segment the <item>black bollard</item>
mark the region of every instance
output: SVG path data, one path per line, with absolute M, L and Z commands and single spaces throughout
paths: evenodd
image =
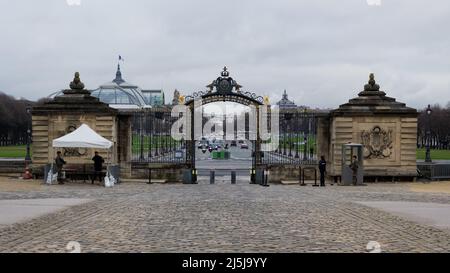
M 214 184 L 215 180 L 215 171 L 210 171 L 210 184 Z
M 255 175 L 255 171 L 256 170 L 252 169 L 250 171 L 250 184 L 256 184 L 255 179 L 256 181 Z
M 192 178 L 193 180 L 193 184 L 198 184 L 197 181 L 197 169 L 193 169 Z
M 237 172 L 233 171 L 231 173 L 231 184 L 236 184 L 236 173 Z
M 302 178 L 302 169 L 303 168 L 299 167 L 299 180 L 300 186 L 306 186 L 304 179 L 304 175 Z

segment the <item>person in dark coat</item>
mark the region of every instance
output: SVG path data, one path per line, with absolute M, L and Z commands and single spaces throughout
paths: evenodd
M 94 174 L 92 178 L 92 184 L 93 184 L 95 179 L 98 177 L 99 181 L 102 182 L 102 176 L 101 174 L 103 166 L 104 161 L 103 157 L 100 156 L 96 150 L 93 159 L 92 157 L 92 161 L 94 161 Z
M 320 186 L 325 186 L 325 181 L 326 165 L 326 161 L 324 157 L 325 156 L 321 156 L 321 160 L 319 162 L 320 179 Z
M 59 184 L 64 184 L 62 177 L 62 171 L 63 167 L 66 163 L 66 161 L 62 158 L 61 153 L 61 151 L 58 151 L 55 160 L 55 164 L 57 168 L 57 179 Z
M 359 162 L 357 156 L 353 156 L 352 163 L 351 161 L 350 168 L 352 169 L 353 175 L 353 184 L 356 185 L 357 183 L 357 175 L 359 166 Z

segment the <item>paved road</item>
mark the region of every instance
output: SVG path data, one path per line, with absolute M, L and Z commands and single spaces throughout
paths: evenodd
M 228 151 L 230 152 L 230 160 L 222 160 L 212 159 L 212 154 L 208 152 L 204 153 L 200 149 L 196 149 L 196 167 L 199 171 L 199 175 L 207 175 L 210 170 L 216 170 L 218 175 L 224 175 L 229 174 L 231 170 L 237 171 L 238 174 L 242 175 L 249 174 L 249 171 L 252 167 L 252 159 L 251 154 L 252 152 L 250 143 L 248 143 L 250 149 L 241 149 L 240 146 L 234 147 L 229 147 Z
M 419 223 L 436 227 L 442 229 L 447 229 L 450 233 L 450 204 L 438 204 L 434 203 L 414 202 L 404 202 L 380 201 L 375 202 L 360 202 L 361 204 L 380 209 L 391 213 L 397 215 L 413 220 Z
M 92 201 L 28 221 L 0 229 L 0 252 L 67 252 L 66 246 L 69 241 L 80 242 L 82 252 L 240 252 L 366 252 L 368 241 L 378 241 L 383 252 L 450 252 L 450 233 L 446 231 L 374 208 L 357 203 L 362 201 L 366 202 L 391 201 L 450 204 L 449 194 L 418 193 L 409 191 L 407 187 L 398 184 L 372 185 L 365 187 L 345 187 L 329 186 L 325 188 L 273 185 L 267 188 L 239 180 L 237 186 L 224 182 L 209 186 L 206 182 L 195 185 L 169 184 L 155 184 L 151 185 L 135 183 L 122 184 L 110 189 L 88 184 L 70 184 L 40 187 L 36 190 L 9 192 L 0 192 L 0 200 L 10 200 L 56 198 L 74 198 L 91 199 Z
M 45 199 L 34 199 L 4 200 L 0 200 L 0 227 L 24 221 L 61 210 L 65 209 L 71 206 L 82 204 L 91 201 L 87 199 L 75 199 L 63 198 L 57 199 L 47 198 Z

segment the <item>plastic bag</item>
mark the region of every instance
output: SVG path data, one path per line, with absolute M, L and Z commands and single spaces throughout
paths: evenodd
M 104 179 L 105 187 L 112 187 L 114 186 L 114 182 L 110 180 L 110 178 L 109 174 L 107 174 Z
M 116 184 L 116 180 L 112 174 L 108 174 L 109 179 L 112 185 L 115 185 Z
M 51 185 L 52 185 L 52 184 L 57 182 L 57 179 L 58 173 L 53 173 L 52 170 L 48 170 L 50 171 L 48 172 L 47 177 L 46 184 Z

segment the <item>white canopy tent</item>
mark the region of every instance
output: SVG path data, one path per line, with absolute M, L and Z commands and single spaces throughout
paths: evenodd
M 87 125 L 83 124 L 74 131 L 66 135 L 59 138 L 53 140 L 52 146 L 55 148 L 87 148 L 108 149 L 112 147 L 113 144 L 114 143 L 103 137 L 96 132 Z
M 96 132 L 87 125 L 83 124 L 74 131 L 66 135 L 59 138 L 53 140 L 52 145 L 53 148 L 87 148 L 104 149 L 108 149 L 108 159 L 110 154 L 110 149 L 113 145 L 113 142 L 103 137 Z M 53 161 L 51 165 L 51 171 L 53 168 Z M 53 171 L 52 172 L 53 177 Z

